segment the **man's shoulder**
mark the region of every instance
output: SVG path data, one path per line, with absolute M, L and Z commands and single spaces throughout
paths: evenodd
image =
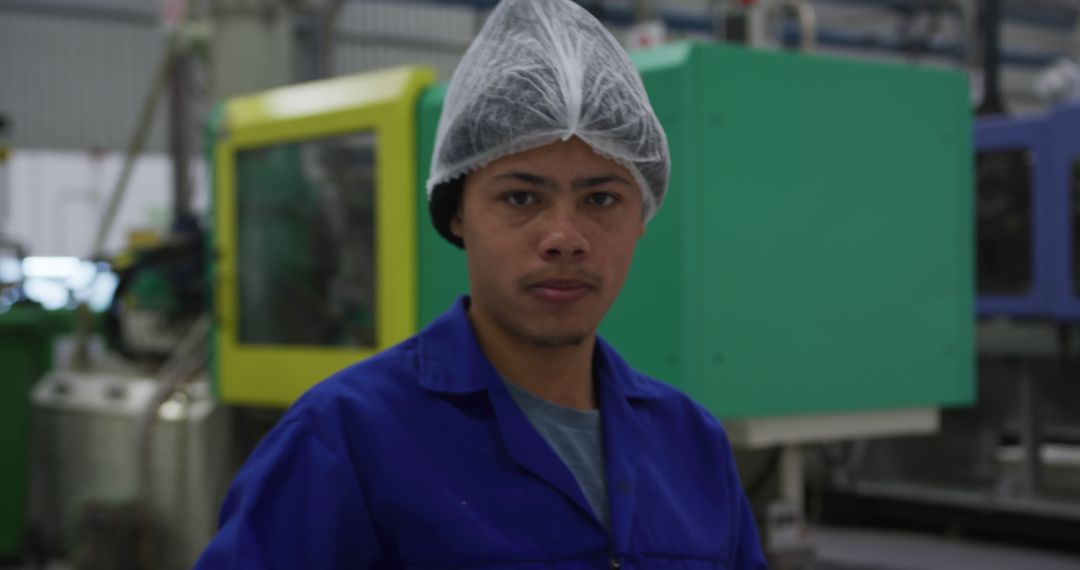
M 682 390 L 666 382 L 636 371 L 634 371 L 638 384 L 647 395 L 651 405 L 658 416 L 669 422 L 676 422 L 696 431 L 709 432 L 726 439 L 726 435 L 721 424 L 708 409 Z
M 665 381 L 634 371 L 640 384 L 647 392 L 651 398 L 668 405 L 684 407 L 691 407 L 704 411 L 705 409 L 689 395 L 681 389 Z
M 301 396 L 290 408 L 289 415 L 325 418 L 329 416 L 351 415 L 361 413 L 379 415 L 407 400 L 419 390 L 419 368 L 417 360 L 416 336 L 343 369 L 316 384 Z
M 679 424 L 681 428 L 718 432 L 723 438 L 723 430 L 720 424 L 708 410 L 679 388 L 637 370 L 624 359 L 614 347 L 601 338 L 598 343 L 604 368 L 609 376 L 614 379 L 622 392 L 632 400 L 638 400 L 648 405 L 652 410 L 652 416 L 668 425 Z

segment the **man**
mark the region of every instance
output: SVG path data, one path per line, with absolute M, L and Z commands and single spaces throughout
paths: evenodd
M 466 251 L 471 293 L 417 336 L 319 384 L 298 401 L 259 446 L 236 479 L 223 508 L 220 532 L 200 560 L 198 568 L 764 568 L 752 514 L 737 479 L 729 446 L 720 424 L 681 392 L 633 371 L 595 331 L 623 284 L 636 243 L 666 192 L 669 163 L 666 140 L 635 71 L 617 43 L 596 20 L 569 0 L 506 0 L 494 10 L 453 77 L 441 120 L 429 188 L 431 217 L 439 232 Z

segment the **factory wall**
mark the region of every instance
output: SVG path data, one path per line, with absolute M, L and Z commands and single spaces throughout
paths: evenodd
M 18 191 L 12 193 L 10 205 L 9 233 L 20 240 L 30 255 L 41 255 L 86 257 L 92 254 L 92 241 L 98 230 L 98 223 L 123 162 L 121 153 L 60 150 L 21 150 L 13 155 L 9 165 L 10 186 Z M 107 239 L 105 252 L 118 252 L 128 243 L 128 234 L 133 231 L 149 230 L 161 233 L 169 226 L 172 204 L 171 179 L 172 165 L 168 156 L 159 152 L 150 152 L 138 159 L 116 221 Z M 207 179 L 204 161 L 198 160 L 192 164 L 193 206 L 196 211 L 205 212 L 207 204 Z
M 164 45 L 158 3 L 141 0 L 0 0 L 0 112 L 8 115 L 14 124 L 8 140 L 16 150 L 10 191 L 14 205 L 10 230 L 38 255 L 85 254 L 76 244 L 92 238 L 91 221 L 60 223 L 58 219 L 41 221 L 62 202 L 66 211 L 54 215 L 74 218 L 100 210 L 104 205 L 57 197 L 87 188 L 87 157 L 99 152 L 110 158 L 127 145 Z M 392 0 L 350 0 L 343 4 L 338 23 L 331 73 L 346 74 L 405 64 L 424 64 L 436 67 L 440 80 L 448 80 L 486 13 L 466 4 Z M 842 30 L 851 37 L 865 39 L 868 44 L 894 42 L 901 38 L 900 20 L 880 3 L 824 0 L 813 2 L 821 29 Z M 162 154 L 144 158 L 137 174 L 143 185 L 130 191 L 131 210 L 125 210 L 116 231 L 120 237 L 131 227 L 154 226 L 159 217 L 151 203 L 166 206 L 170 181 Z M 1055 27 L 1012 20 L 1003 27 L 1004 48 L 1028 54 L 1074 54 L 1079 40 L 1064 23 Z M 1033 84 L 1039 65 L 1008 65 L 1003 72 L 1004 93 L 1011 110 L 1021 113 L 1039 112 L 1048 106 L 1034 95 Z M 955 55 L 920 55 L 914 58 L 880 49 L 820 45 L 820 52 L 883 61 L 916 61 L 925 65 L 957 67 L 963 64 Z M 709 13 L 709 0 L 654 0 L 657 12 L 704 19 Z M 941 19 L 934 45 L 962 45 L 969 22 L 951 15 Z M 164 153 L 166 144 L 164 106 L 160 105 L 145 148 L 152 153 Z M 197 117 L 205 117 L 212 106 L 204 73 L 198 73 L 191 92 Z M 56 179 L 26 174 L 45 171 L 45 163 L 53 170 L 71 172 Z M 100 188 L 112 187 L 114 170 L 104 168 Z M 604 1 L 605 6 L 622 7 L 624 14 L 631 2 Z M 201 137 L 195 124 L 195 152 L 201 156 Z M 88 200 L 105 195 L 100 189 L 79 199 Z M 963 0 L 962 5 L 970 8 L 973 0 Z M 687 35 L 675 30 L 672 37 Z M 978 90 L 978 75 L 972 83 Z
M 17 148 L 123 149 L 135 125 L 138 110 L 147 91 L 162 49 L 162 35 L 157 27 L 145 22 L 15 11 L 0 3 L 0 113 L 6 114 L 12 121 L 11 143 Z M 148 148 L 161 150 L 166 143 L 161 109 L 148 142 Z
M 96 0 L 73 3 L 54 0 L 0 0 L 0 111 L 13 118 L 12 144 L 16 147 L 86 149 L 122 149 L 127 142 L 162 49 L 163 36 L 157 16 L 157 3 L 140 0 Z M 394 0 L 354 0 L 345 2 L 339 23 L 333 72 L 348 73 L 407 63 L 424 63 L 437 67 L 441 79 L 448 79 L 484 14 L 466 5 Z M 831 1 L 812 1 L 821 28 L 836 29 L 867 40 L 897 38 L 900 20 L 878 5 Z M 1080 48 L 1080 39 L 1071 34 L 1064 19 L 1058 28 L 1009 21 L 1003 27 L 1003 42 L 1007 49 L 1033 54 L 1067 54 Z M 1035 98 L 1031 85 L 1038 66 L 1009 65 L 1004 72 L 1005 92 L 1018 112 L 1033 112 L 1046 107 Z M 654 0 L 661 10 L 700 18 L 708 15 L 708 0 Z M 903 55 L 859 48 L 839 48 L 821 45 L 821 52 L 882 60 L 907 61 Z M 954 45 L 963 39 L 957 18 L 945 17 L 934 42 Z M 166 147 L 161 110 L 147 148 L 160 151 Z M 921 57 L 918 61 L 932 65 L 958 66 L 957 58 Z M 84 10 L 42 8 L 78 4 Z
M 482 14 L 471 8 L 463 6 L 445 6 L 410 3 L 397 3 L 350 2 L 345 5 L 340 15 L 334 65 L 335 74 L 345 74 L 400 65 L 422 63 L 433 66 L 438 72 L 440 80 L 449 80 L 457 64 L 482 21 Z

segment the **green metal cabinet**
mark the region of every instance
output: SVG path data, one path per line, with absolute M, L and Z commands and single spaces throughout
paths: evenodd
M 28 461 L 29 457 L 30 403 L 31 388 L 52 365 L 53 355 L 53 342 L 57 335 L 73 330 L 75 311 L 47 311 L 35 306 L 17 306 L 4 313 L 0 313 L 0 434 L 0 455 L 5 463 L 0 472 L 0 559 L 18 556 L 25 538 Z
M 634 54 L 655 109 L 669 136 L 673 174 L 667 200 L 640 243 L 624 290 L 600 330 L 634 367 L 683 389 L 723 419 L 962 405 L 974 400 L 974 312 L 971 118 L 966 78 L 958 72 L 688 42 Z M 419 325 L 427 324 L 467 288 L 464 254 L 441 239 L 429 223 L 424 188 L 445 85 L 428 89 L 419 100 L 418 133 Z

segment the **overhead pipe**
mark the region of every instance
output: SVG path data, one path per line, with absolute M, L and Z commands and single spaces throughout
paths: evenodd
M 1000 37 L 1001 31 L 1000 0 L 982 0 L 979 11 L 980 15 L 979 22 L 982 40 L 983 95 L 983 99 L 976 111 L 977 115 L 995 115 L 1006 114 L 1006 107 L 1001 93 L 1000 78 L 1001 56 Z
M 903 42 L 896 39 L 883 39 L 836 29 L 819 27 L 815 36 L 815 45 L 844 48 L 870 49 L 887 53 L 902 53 L 905 48 Z M 717 17 L 715 13 L 701 15 L 675 10 L 661 10 L 656 14 L 670 31 L 714 35 L 717 30 Z M 1001 64 L 1029 68 L 1042 68 L 1067 54 L 1011 50 L 1001 53 Z M 962 42 L 931 46 L 926 52 L 933 55 L 954 58 L 971 64 L 973 50 L 968 48 L 972 43 L 974 35 L 968 25 L 968 29 Z M 404 3 L 459 6 L 485 10 L 492 8 L 498 0 L 395 0 Z M 604 6 L 601 20 L 613 25 L 628 26 L 634 23 L 633 11 L 624 7 Z M 895 7 L 910 7 L 914 0 L 815 0 L 838 4 L 877 6 L 886 8 Z M 794 29 L 784 28 L 782 39 L 786 41 L 795 41 L 799 32 Z M 965 13 L 960 2 L 946 4 L 948 11 L 958 14 Z M 582 5 L 595 6 L 594 2 L 579 0 Z M 349 40 L 354 43 L 366 43 L 359 38 L 354 37 Z M 353 2 L 371 0 L 347 0 Z
M 815 51 L 818 37 L 815 12 L 812 6 L 804 0 L 784 0 L 773 5 L 770 13 L 789 11 L 795 14 L 799 29 L 799 47 L 801 52 L 810 52 Z M 766 14 L 766 22 L 770 14 Z
M 169 149 L 173 170 L 173 221 L 184 219 L 191 215 L 192 203 L 191 163 L 192 149 L 192 131 L 191 76 L 190 57 L 184 54 L 176 53 L 169 60 L 169 112 L 168 116 L 169 130 Z
M 124 162 L 119 176 L 114 186 L 99 226 L 91 251 L 92 258 L 99 259 L 104 257 L 104 245 L 114 223 L 119 207 L 123 200 L 136 160 L 143 150 L 152 125 L 158 103 L 168 83 L 172 51 L 172 41 L 167 41 L 153 77 L 150 89 L 143 101 L 137 122 L 125 153 Z

